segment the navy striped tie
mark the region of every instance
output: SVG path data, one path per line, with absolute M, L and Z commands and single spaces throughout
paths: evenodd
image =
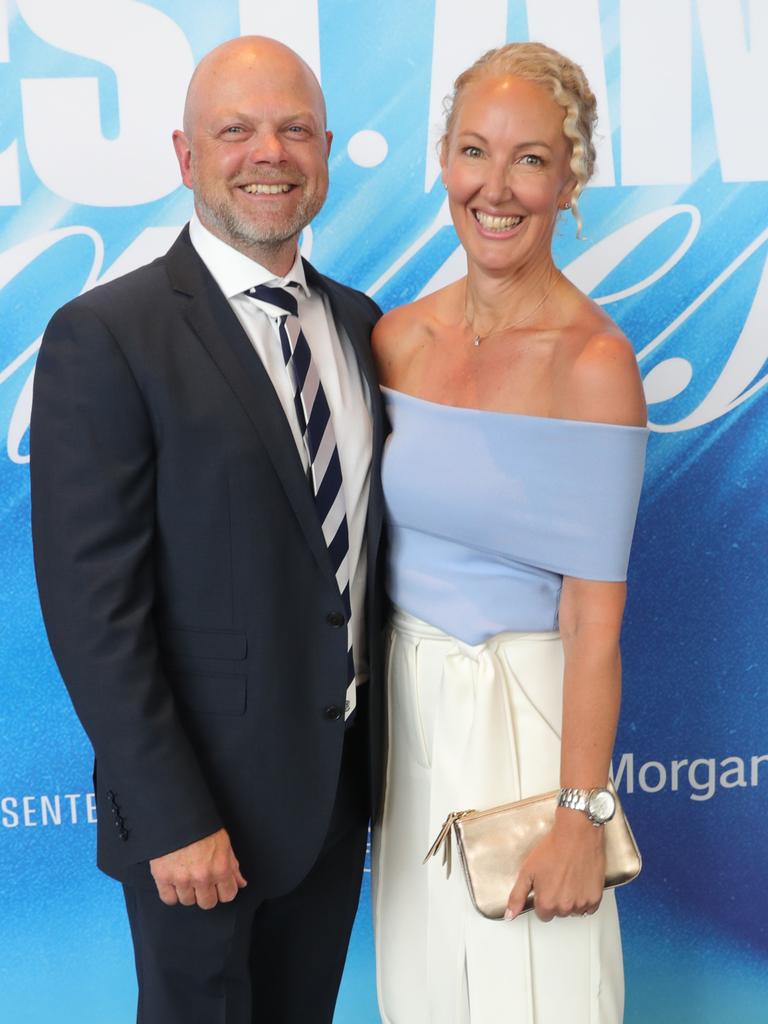
M 260 285 L 246 291 L 247 296 L 283 310 L 278 325 L 283 357 L 293 388 L 295 411 L 308 457 L 315 504 L 343 604 L 347 626 L 347 689 L 345 705 L 345 719 L 350 716 L 356 705 L 354 660 L 353 655 L 349 567 L 349 536 L 343 492 L 341 466 L 327 399 L 307 340 L 300 326 L 297 297 L 285 288 Z

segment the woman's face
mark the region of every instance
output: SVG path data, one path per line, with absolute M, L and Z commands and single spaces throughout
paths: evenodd
M 558 210 L 570 197 L 575 181 L 569 166 L 572 147 L 563 132 L 564 110 L 541 85 L 513 76 L 485 78 L 468 85 L 460 96 L 450 137 L 446 140 L 441 160 L 443 181 L 447 188 L 450 210 L 459 238 L 471 261 L 490 272 L 497 273 L 523 269 L 549 259 L 552 236 Z

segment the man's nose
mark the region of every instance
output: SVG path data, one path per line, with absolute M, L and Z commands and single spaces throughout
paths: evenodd
M 249 151 L 249 159 L 255 163 L 265 162 L 278 163 L 285 158 L 285 152 L 281 138 L 278 133 L 270 129 L 264 128 L 253 135 Z

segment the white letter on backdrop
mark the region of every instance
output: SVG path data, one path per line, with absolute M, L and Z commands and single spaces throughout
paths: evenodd
M 692 41 L 692 21 L 689 0 L 623 0 L 621 7 L 621 175 L 623 185 L 645 185 L 685 183 L 691 181 Z
M 21 199 L 20 177 L 17 142 L 15 139 L 4 151 L 0 152 L 0 206 L 11 206 L 20 205 Z M 8 0 L 0 0 L 0 64 L 9 62 Z
M 743 0 L 698 0 L 698 10 L 723 182 L 768 180 L 768 147 L 763 126 L 765 122 L 765 96 L 768 89 L 768 4 L 763 0 L 750 0 L 748 6 L 749 22 L 745 24 Z
M 506 37 L 507 15 L 507 0 L 471 0 L 471 17 L 467 18 L 467 7 L 452 0 L 436 0 L 435 5 L 432 63 L 425 168 L 425 192 L 430 192 L 439 174 L 439 161 L 436 149 L 436 143 L 443 130 L 443 102 L 445 97 L 451 94 L 455 78 L 487 50 L 504 44 Z
M 611 125 L 604 60 L 599 0 L 527 0 L 529 39 L 546 43 L 574 60 L 583 67 L 597 101 L 599 120 L 597 136 L 595 140 L 597 152 L 597 170 L 591 184 L 606 186 L 615 184 L 615 176 L 611 134 Z
M 53 46 L 103 63 L 113 69 L 117 82 L 119 133 L 115 139 L 105 138 L 101 131 L 99 86 L 96 77 L 23 79 L 22 96 L 27 151 L 38 177 L 52 192 L 74 203 L 101 206 L 128 206 L 156 200 L 172 192 L 181 183 L 170 137 L 171 130 L 180 125 L 186 86 L 194 66 L 190 45 L 178 25 L 161 11 L 135 0 L 43 0 L 17 0 L 19 12 L 33 32 Z

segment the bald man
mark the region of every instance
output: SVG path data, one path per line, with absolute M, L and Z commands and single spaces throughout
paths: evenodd
M 326 200 L 331 139 L 319 82 L 294 52 L 270 39 L 247 37 L 227 42 L 202 59 L 190 84 L 182 128 L 173 137 L 183 182 L 194 194 L 194 216 L 164 258 L 77 298 L 56 313 L 45 334 L 37 366 L 31 431 L 33 532 L 39 592 L 52 650 L 96 755 L 99 867 L 124 883 L 139 985 L 138 1021 L 144 1024 L 330 1023 L 359 894 L 369 813 L 377 807 L 382 755 L 379 555 L 382 512 L 379 472 L 383 417 L 368 341 L 379 311 L 370 299 L 319 274 L 298 252 L 298 237 Z M 310 424 L 322 398 L 329 411 L 322 443 L 312 448 Z M 302 386 L 295 366 L 302 344 L 310 370 Z M 332 511 L 320 502 L 331 486 Z

